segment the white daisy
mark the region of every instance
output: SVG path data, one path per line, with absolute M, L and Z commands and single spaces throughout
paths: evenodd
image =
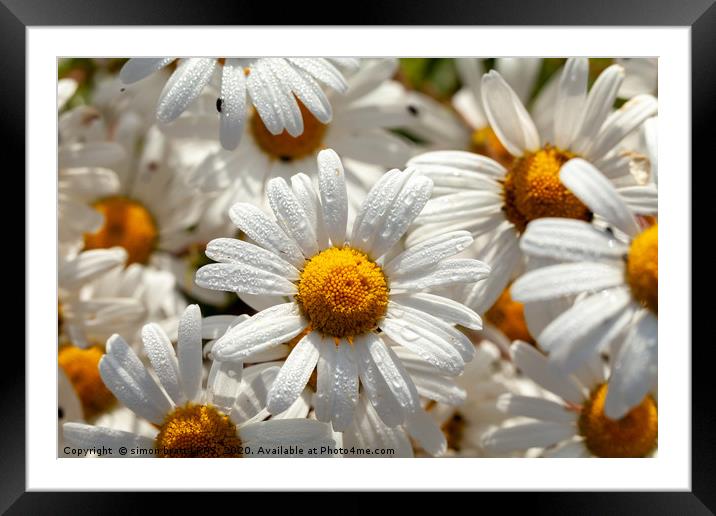
M 484 437 L 483 445 L 494 453 L 501 454 L 532 448 L 543 448 L 542 457 L 645 457 L 656 453 L 658 434 L 658 412 L 656 399 L 649 394 L 620 419 L 610 419 L 605 412 L 605 401 L 611 389 L 605 382 L 605 369 L 598 357 L 574 375 L 568 375 L 555 368 L 544 355 L 526 343 L 516 342 L 512 348 L 513 359 L 516 366 L 537 383 L 555 395 L 538 397 L 508 394 L 499 397 L 497 406 L 506 415 L 532 419 L 532 421 L 493 430 Z
M 127 254 L 121 247 L 103 250 L 85 251 L 70 259 L 60 258 L 58 270 L 58 321 L 61 340 L 83 348 L 106 341 L 109 335 L 118 330 L 132 335 L 146 318 L 146 309 L 139 299 L 132 296 L 132 292 L 116 290 L 111 293 L 97 286 L 104 276 L 111 277 L 110 282 L 114 284 L 117 275 L 125 266 Z
M 526 381 L 519 373 L 501 349 L 491 342 L 483 339 L 476 346 L 475 358 L 466 366 L 464 374 L 457 378 L 456 382 L 465 392 L 465 398 L 459 403 L 441 401 L 428 403 L 426 409 L 439 425 L 447 440 L 447 455 L 458 457 L 490 457 L 495 456 L 482 446 L 482 439 L 485 434 L 503 424 L 507 418 L 497 407 L 497 399 L 503 394 L 511 392 L 526 395 L 541 395 L 541 390 L 530 381 Z M 510 456 L 525 456 L 520 454 L 516 453 Z
M 631 408 L 640 403 L 648 391 L 655 386 L 657 373 L 658 253 L 658 224 L 648 225 L 640 222 L 608 180 L 593 165 L 576 158 L 563 167 L 560 174 L 562 182 L 592 211 L 604 219 L 614 229 L 605 232 L 583 221 L 556 219 L 547 219 L 531 222 L 521 241 L 521 249 L 531 257 L 544 258 L 566 262 L 535 269 L 518 279 L 512 287 L 512 294 L 517 300 L 527 303 L 538 303 L 583 294 L 574 305 L 548 324 L 537 337 L 540 346 L 550 354 L 550 359 L 568 373 L 615 342 L 625 339 L 614 356 L 605 411 L 609 417 L 620 418 Z
M 234 202 L 250 202 L 267 209 L 266 185 L 274 176 L 287 179 L 300 172 L 316 177 L 316 157 L 322 149 L 331 148 L 338 152 L 343 162 L 350 203 L 350 218 L 357 211 L 368 190 L 382 175 L 386 169 L 401 167 L 416 151 L 416 146 L 388 129 L 409 126 L 415 120 L 407 108 L 406 96 L 403 87 L 391 79 L 399 65 L 396 59 L 374 59 L 363 61 L 360 68 L 347 79 L 347 92 L 343 95 L 328 95 L 334 110 L 331 121 L 321 120 L 300 103 L 300 108 L 304 129 L 300 135 L 294 136 L 288 132 L 275 134 L 255 112 L 250 116 L 243 130 L 244 135 L 236 152 L 219 151 L 211 155 L 194 171 L 193 180 L 203 191 L 234 190 Z M 182 117 L 165 129 L 169 135 L 213 136 L 216 114 L 214 106 L 205 102 L 206 112 L 199 109 Z
M 235 417 L 235 402 L 240 393 L 242 366 L 215 362 L 212 366 L 206 388 L 202 388 L 202 338 L 201 315 L 198 305 L 190 305 L 182 316 L 176 353 L 166 334 L 157 325 L 147 324 L 143 330 L 144 347 L 160 384 L 123 339 L 116 334 L 106 343 L 107 353 L 99 363 L 100 374 L 105 384 L 128 408 L 157 427 L 153 438 L 124 431 L 75 423 L 64 423 L 64 436 L 67 441 L 82 448 L 103 447 L 111 449 L 106 455 L 125 457 L 149 456 L 166 457 L 231 457 L 272 455 L 278 450 L 278 455 L 304 455 L 310 447 L 334 446 L 329 425 L 303 419 L 260 421 L 242 421 Z M 125 456 L 118 451 L 123 446 L 130 450 Z M 284 447 L 301 446 L 304 451 Z
M 179 60 L 176 69 L 167 82 L 159 98 L 157 109 L 157 117 L 160 122 L 167 123 L 176 119 L 202 91 L 220 68 L 220 94 L 216 102 L 221 123 L 220 138 L 222 145 L 228 149 L 234 149 L 238 144 L 246 121 L 249 102 L 255 107 L 265 126 L 271 134 L 278 135 L 285 131 L 296 138 L 304 131 L 303 119 L 297 98 L 318 120 L 324 123 L 330 122 L 332 115 L 331 105 L 321 88 L 320 83 L 340 92 L 346 92 L 346 82 L 337 66 L 351 68 L 357 66 L 357 60 L 344 58 L 188 58 Z M 132 58 L 120 70 L 120 80 L 126 84 L 134 83 L 173 63 L 177 58 Z
M 418 225 L 407 238 L 408 244 L 413 244 L 451 230 L 464 229 L 477 236 L 490 232 L 490 244 L 477 255 L 493 267 L 491 281 L 466 287 L 459 297 L 479 314 L 488 309 L 523 266 L 523 258 L 518 245 L 520 236 L 529 222 L 542 217 L 562 217 L 591 221 L 592 212 L 560 182 L 559 173 L 563 165 L 576 157 L 588 158 L 604 176 L 620 184 L 620 191 L 632 208 L 645 215 L 656 211 L 656 188 L 652 185 L 636 186 L 631 171 L 632 156 L 611 151 L 619 141 L 656 112 L 656 98 L 638 95 L 612 114 L 612 109 L 623 74 L 620 66 L 614 65 L 603 71 L 587 95 L 588 62 L 585 58 L 568 59 L 560 78 L 557 97 L 553 106 L 553 135 L 540 136 L 531 118 L 515 93 L 495 70 L 482 78 L 482 100 L 490 125 L 504 146 L 516 158 L 508 168 L 487 157 L 459 151 L 428 152 L 408 162 L 434 181 L 436 198 L 430 201 L 416 221 Z
M 336 153 L 329 149 L 318 154 L 320 193 L 316 193 L 308 177 L 300 174 L 291 178 L 291 186 L 282 178 L 270 180 L 267 191 L 277 222 L 251 204 L 237 203 L 230 211 L 231 220 L 258 245 L 239 240 L 217 239 L 207 246 L 207 256 L 220 262 L 202 267 L 195 278 L 198 284 L 207 288 L 251 294 L 284 296 L 285 302 L 262 311 L 230 330 L 213 345 L 213 357 L 220 361 L 250 361 L 252 355 L 286 343 L 304 333 L 287 358 L 269 394 L 268 409 L 272 414 L 284 411 L 301 393 L 318 364 L 316 411 L 319 420 L 332 422 L 337 432 L 350 425 L 359 395 L 359 376 L 364 393 L 389 427 L 419 418 L 422 413 L 417 388 L 390 344 L 394 343 L 409 348 L 443 374 L 458 375 L 474 352 L 472 343 L 452 325 L 457 323 L 476 329 L 482 325 L 477 314 L 452 300 L 420 292 L 432 286 L 485 280 L 490 268 L 476 260 L 449 260 L 473 241 L 467 232 L 446 233 L 394 256 L 396 245 L 429 198 L 433 182 L 412 169 L 388 171 L 371 190 L 357 216 L 350 237 L 346 234 L 348 203 L 343 167 Z

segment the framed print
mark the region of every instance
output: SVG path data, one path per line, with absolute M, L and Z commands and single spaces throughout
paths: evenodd
M 630 511 L 708 513 L 714 508 L 711 385 L 704 347 L 692 346 L 692 234 L 692 224 L 710 220 L 692 193 L 692 168 L 704 168 L 713 114 L 715 8 L 710 0 L 645 7 L 636 2 L 579 3 L 400 3 L 356 11 L 355 18 L 318 23 L 293 7 L 279 10 L 253 5 L 152 3 L 4 2 L 1 11 L 6 80 L 2 111 L 10 130 L 7 148 L 24 150 L 26 200 L 25 349 L 10 345 L 3 385 L 8 425 L 2 440 L 2 508 L 10 513 L 126 510 L 143 501 L 114 491 L 409 491 L 531 491 L 514 499 L 542 512 Z M 659 289 L 658 238 L 662 237 L 662 281 Z

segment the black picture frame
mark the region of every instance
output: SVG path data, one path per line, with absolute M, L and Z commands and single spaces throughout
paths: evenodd
M 240 0 L 206 0 L 202 2 L 167 0 L 141 1 L 137 0 L 0 0 L 0 69 L 4 74 L 0 89 L 0 119 L 7 148 L 17 159 L 15 170 L 25 169 L 25 104 L 31 100 L 25 97 L 26 45 L 25 33 L 27 26 L 98 25 L 143 25 L 318 24 L 316 13 L 353 12 L 319 22 L 326 25 L 561 25 L 682 26 L 691 28 L 692 73 L 692 168 L 713 174 L 713 133 L 716 99 L 716 0 L 601 0 L 597 1 L 553 0 L 439 0 L 376 2 L 361 2 L 359 8 L 343 10 L 342 4 L 323 2 L 284 4 L 277 10 L 271 3 Z M 524 507 L 531 514 L 713 514 L 716 509 L 716 420 L 713 401 L 714 384 L 713 363 L 707 358 L 713 338 L 696 339 L 692 351 L 692 492 L 588 493 L 526 493 L 493 500 L 512 510 Z M 9 514 L 104 513 L 125 513 L 139 509 L 146 495 L 122 493 L 25 493 L 25 369 L 5 367 L 0 377 L 3 423 L 0 433 L 0 510 Z M 692 219 L 695 230 L 714 217 L 707 210 L 711 201 L 699 202 L 692 196 Z M 10 364 L 25 364 L 25 349 L 17 342 L 5 342 L 3 361 Z M 444 510 L 445 495 L 420 497 L 420 501 Z M 172 495 L 173 502 L 185 503 L 185 495 Z M 697 313 L 711 303 L 691 304 Z M 666 345 L 687 346 L 685 342 L 670 342 Z M 488 494 L 479 494 L 481 503 L 486 503 Z

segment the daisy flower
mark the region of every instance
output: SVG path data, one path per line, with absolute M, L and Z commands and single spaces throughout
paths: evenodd
M 213 344 L 212 355 L 221 362 L 251 361 L 251 356 L 298 338 L 268 394 L 269 413 L 283 412 L 302 392 L 317 365 L 318 369 L 315 404 L 318 420 L 332 422 L 335 430 L 340 431 L 350 425 L 359 396 L 359 383 L 378 414 L 388 426 L 418 420 L 422 414 L 417 389 L 393 348 L 393 343 L 408 348 L 443 374 L 458 376 L 475 350 L 468 338 L 452 326 L 457 323 L 476 329 L 482 325 L 476 313 L 449 299 L 421 292 L 428 287 L 485 280 L 490 268 L 477 260 L 445 259 L 462 251 L 473 239 L 465 232 L 449 232 L 399 253 L 396 245 L 429 198 L 433 182 L 412 169 L 388 171 L 369 193 L 355 221 L 350 237 L 346 234 L 348 203 L 343 165 L 335 152 L 329 149 L 318 154 L 318 194 L 305 174 L 292 177 L 290 186 L 282 177 L 271 180 L 266 188 L 276 221 L 251 204 L 238 203 L 229 210 L 232 221 L 256 244 L 232 239 L 217 239 L 208 244 L 206 255 L 220 263 L 203 266 L 196 274 L 196 283 L 207 288 L 248 294 L 284 296 L 284 303 L 267 308 L 230 330 Z
M 142 332 L 145 351 L 153 368 L 152 373 L 119 335 L 112 336 L 106 344 L 107 351 L 99 363 L 99 371 L 103 381 L 116 397 L 139 416 L 156 426 L 155 435 L 150 437 L 120 430 L 75 423 L 64 423 L 64 439 L 82 448 L 105 447 L 110 449 L 109 456 L 204 457 L 232 457 L 270 455 L 277 449 L 280 455 L 301 454 L 296 450 L 288 450 L 289 446 L 301 446 L 304 450 L 316 446 L 334 446 L 329 425 L 303 419 L 237 422 L 233 408 L 241 387 L 242 365 L 214 362 L 203 389 L 202 338 L 201 314 L 197 305 L 190 305 L 182 315 L 176 353 L 166 333 L 154 324 L 145 325 Z M 118 449 L 123 446 L 131 452 L 121 456 Z M 159 378 L 159 385 L 155 380 L 153 374 Z
M 593 165 L 576 158 L 563 167 L 560 174 L 562 182 L 594 213 L 603 218 L 611 228 L 606 232 L 580 220 L 546 219 L 532 222 L 521 241 L 521 249 L 531 257 L 552 259 L 562 263 L 534 269 L 518 279 L 512 287 L 512 294 L 517 300 L 528 303 L 540 303 L 571 296 L 579 296 L 575 304 L 548 324 L 537 337 L 540 346 L 549 353 L 550 359 L 568 373 L 615 342 L 624 341 L 614 352 L 613 365 L 604 409 L 607 416 L 617 420 L 642 401 L 647 392 L 655 386 L 657 374 L 658 250 L 658 224 L 649 225 L 642 219 L 641 223 L 607 179 Z
M 638 95 L 613 113 L 612 108 L 624 74 L 620 66 L 612 65 L 601 74 L 587 95 L 588 62 L 585 58 L 568 59 L 561 76 L 553 110 L 553 127 L 549 134 L 541 137 L 533 121 L 516 94 L 500 75 L 494 70 L 483 76 L 481 94 L 486 115 L 497 137 L 514 159 L 507 168 L 488 157 L 460 151 L 437 151 L 415 157 L 408 162 L 434 181 L 436 197 L 430 201 L 416 221 L 417 226 L 408 237 L 407 244 L 415 244 L 450 230 L 465 229 L 475 237 L 489 232 L 490 243 L 477 255 L 493 267 L 491 281 L 466 287 L 459 297 L 480 314 L 489 308 L 523 266 L 523 258 L 518 245 L 520 237 L 529 222 L 544 217 L 559 217 L 590 221 L 593 215 L 589 208 L 560 182 L 560 169 L 573 158 L 582 157 L 594 164 L 604 176 L 620 184 L 620 191 L 632 208 L 645 215 L 655 210 L 656 192 L 654 185 L 636 186 L 631 171 L 631 156 L 612 151 L 622 138 L 636 129 L 656 111 L 656 98 Z
M 199 95 L 220 69 L 220 94 L 216 101 L 220 122 L 220 141 L 226 149 L 234 149 L 238 145 L 247 117 L 248 108 L 253 105 L 261 118 L 264 126 L 272 135 L 280 135 L 284 130 L 294 137 L 301 135 L 305 129 L 300 104 L 322 123 L 330 122 L 332 115 L 331 105 L 322 89 L 321 84 L 340 92 L 346 92 L 346 81 L 337 66 L 351 68 L 357 67 L 357 60 L 346 58 L 188 58 L 178 60 L 176 67 L 161 93 L 157 107 L 157 119 L 162 123 L 168 123 L 176 119 Z M 132 58 L 124 65 L 119 74 L 120 80 L 126 84 L 134 83 L 175 62 L 176 57 L 160 58 Z
M 456 379 L 457 385 L 464 390 L 463 400 L 459 403 L 440 401 L 431 401 L 426 406 L 427 411 L 439 425 L 447 440 L 447 455 L 461 457 L 490 457 L 494 455 L 482 446 L 482 439 L 485 434 L 503 424 L 507 418 L 496 406 L 498 397 L 509 392 L 527 395 L 540 395 L 541 391 L 530 381 L 526 381 L 517 371 L 498 346 L 483 338 L 476 346 L 475 356 L 471 362 L 466 364 L 465 373 Z
M 126 333 L 132 333 L 138 329 L 147 314 L 145 308 L 139 299 L 133 297 L 130 292 L 104 292 L 96 287 L 103 276 L 111 276 L 114 284 L 114 274 L 124 268 L 127 256 L 126 252 L 119 247 L 114 249 L 85 251 L 70 259 L 61 258 L 58 269 L 58 324 L 61 337 L 75 345 L 84 348 L 89 347 L 94 343 L 103 342 L 117 329 Z
M 658 412 L 656 399 L 649 394 L 620 419 L 612 419 L 605 412 L 605 401 L 611 389 L 605 382 L 605 367 L 598 358 L 583 368 L 578 374 L 568 375 L 555 368 L 544 355 L 526 343 L 516 342 L 512 348 L 513 359 L 516 366 L 534 381 L 552 394 L 538 397 L 513 394 L 505 394 L 499 398 L 497 406 L 507 416 L 517 416 L 531 419 L 531 421 L 493 430 L 484 437 L 483 445 L 494 453 L 502 454 L 533 448 L 543 448 L 542 457 L 615 457 L 630 458 L 651 456 L 656 452 L 658 436 Z
M 409 111 L 403 87 L 391 79 L 399 65 L 396 59 L 374 59 L 361 61 L 361 67 L 347 78 L 347 92 L 343 95 L 327 95 L 334 109 L 331 121 L 322 120 L 300 103 L 300 108 L 304 130 L 299 136 L 286 131 L 275 134 L 266 124 L 258 111 L 249 115 L 239 147 L 236 152 L 221 150 L 210 155 L 193 173 L 191 180 L 206 192 L 234 190 L 234 202 L 250 202 L 267 209 L 266 186 L 269 180 L 276 177 L 287 179 L 301 171 L 312 178 L 316 176 L 316 157 L 322 149 L 331 148 L 340 154 L 343 162 L 350 203 L 350 217 L 358 209 L 368 190 L 382 175 L 386 169 L 402 167 L 416 152 L 416 147 L 405 138 L 393 133 L 388 129 L 408 126 L 414 122 L 414 118 Z M 186 134 L 207 137 L 215 132 L 216 114 L 213 104 L 206 103 L 204 112 L 198 104 L 196 110 L 180 118 L 164 130 L 170 135 Z

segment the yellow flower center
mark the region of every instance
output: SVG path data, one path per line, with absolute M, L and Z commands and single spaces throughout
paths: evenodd
M 287 162 L 308 156 L 321 148 L 327 127 L 311 114 L 309 110 L 296 98 L 302 116 L 304 129 L 302 134 L 297 137 L 293 137 L 285 130 L 279 135 L 272 134 L 265 126 L 258 113 L 254 111 L 250 121 L 250 126 L 253 137 L 259 148 L 272 158 Z
M 240 449 L 241 443 L 237 433 L 236 425 L 225 415 L 212 406 L 189 403 L 175 409 L 167 415 L 155 439 L 155 447 L 158 457 L 199 457 L 203 458 L 230 457 L 241 457 Z
M 508 166 L 512 163 L 514 158 L 505 148 L 490 126 L 487 126 L 482 128 L 474 130 L 471 135 L 470 150 L 475 153 L 487 156 L 497 161 L 503 165 Z
M 99 362 L 104 353 L 103 349 L 98 346 L 83 349 L 70 345 L 60 347 L 58 354 L 58 365 L 63 369 L 81 402 L 85 419 L 90 420 L 114 406 L 116 399 L 102 381 L 98 368 Z
M 326 249 L 309 260 L 301 273 L 296 300 L 313 328 L 333 337 L 352 337 L 366 332 L 376 327 L 379 320 L 386 313 L 389 289 L 386 278 L 381 268 L 369 259 L 365 253 L 349 247 L 338 248 L 334 247 Z
M 559 175 L 561 166 L 576 155 L 548 145 L 536 152 L 527 154 L 514 160 L 505 177 L 504 184 L 504 210 L 507 218 L 521 233 L 530 221 L 543 217 L 556 217 L 591 220 L 592 215 L 588 208 L 561 183 Z
M 158 239 L 158 231 L 153 217 L 143 205 L 137 202 L 121 196 L 113 196 L 98 201 L 93 205 L 105 218 L 104 224 L 97 233 L 84 235 L 84 249 L 103 249 L 120 246 L 126 250 L 128 255 L 127 264 L 136 263 L 147 264 Z
M 604 405 L 607 393 L 607 384 L 602 384 L 592 392 L 588 401 L 583 405 L 578 423 L 579 431 L 584 438 L 585 445 L 594 456 L 601 457 L 635 458 L 647 456 L 656 449 L 658 433 L 658 420 L 657 407 L 653 398 L 649 395 L 637 406 L 619 420 L 609 419 L 604 413 Z
M 638 235 L 631 244 L 627 257 L 626 270 L 626 279 L 631 289 L 633 297 L 656 315 L 658 311 L 658 224 L 654 224 Z
M 497 300 L 493 305 L 485 314 L 486 319 L 500 330 L 510 341 L 521 340 L 534 345 L 535 341 L 528 330 L 524 314 L 524 308 L 523 304 L 512 299 L 509 285 L 503 291 Z

